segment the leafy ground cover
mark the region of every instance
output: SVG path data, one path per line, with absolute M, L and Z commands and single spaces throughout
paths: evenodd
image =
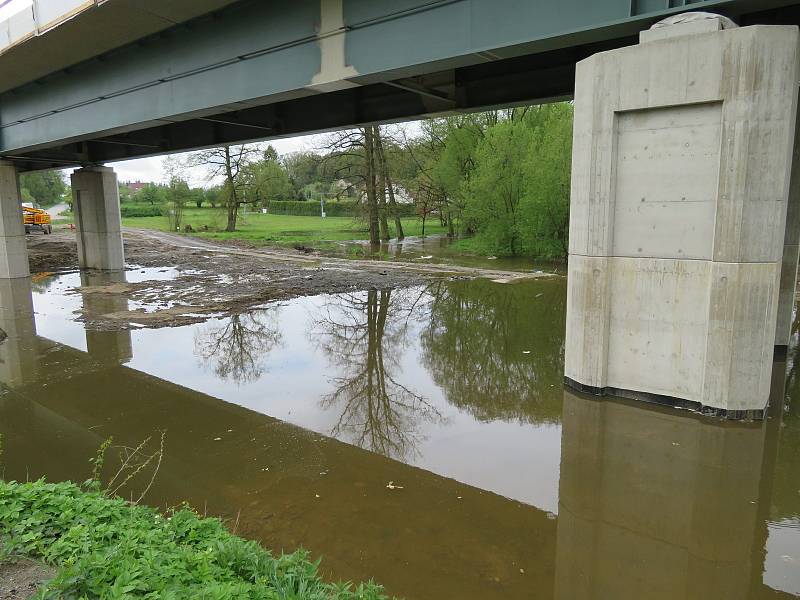
M 147 506 L 135 505 L 71 483 L 21 483 L 0 481 L 0 563 L 22 557 L 40 560 L 57 568 L 57 575 L 39 590 L 37 598 L 86 598 L 235 599 L 373 600 L 385 598 L 381 588 L 371 582 L 357 585 L 324 583 L 318 573 L 318 562 L 311 562 L 304 550 L 276 557 L 254 542 L 233 536 L 218 519 L 201 517 L 187 508 L 171 511 L 167 517 Z

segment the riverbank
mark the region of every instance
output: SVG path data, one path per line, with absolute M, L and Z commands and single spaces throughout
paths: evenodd
M 81 319 L 96 329 L 112 330 L 183 325 L 201 322 L 220 314 L 239 314 L 266 303 L 303 296 L 413 286 L 447 278 L 480 277 L 506 282 L 550 276 L 546 273 L 517 273 L 451 265 L 426 264 L 419 262 L 356 260 L 329 257 L 290 249 L 256 248 L 244 242 L 204 240 L 188 236 L 149 230 L 126 229 L 124 233 L 126 260 L 132 267 L 124 274 L 109 275 L 86 273 L 82 275 L 80 294 L 95 301 L 83 302 Z M 58 228 L 51 236 L 27 236 L 31 272 L 37 274 L 77 269 L 77 249 L 74 232 Z M 48 285 L 48 278 L 39 276 L 42 285 Z
M 303 549 L 276 557 L 257 544 L 231 534 L 219 520 L 201 517 L 188 508 L 172 511 L 165 517 L 154 509 L 83 489 L 72 483 L 17 483 L 0 481 L 0 533 L 3 543 L 0 553 L 0 574 L 12 573 L 14 564 L 33 564 L 42 579 L 41 597 L 95 597 L 224 598 L 275 599 L 279 598 L 376 600 L 386 598 L 380 586 L 370 582 L 357 585 L 324 583 L 318 574 L 318 562 L 311 562 Z M 44 581 L 54 573 L 30 560 L 55 567 L 54 578 Z M 31 583 L 29 572 L 28 579 L 20 594 L 28 592 Z

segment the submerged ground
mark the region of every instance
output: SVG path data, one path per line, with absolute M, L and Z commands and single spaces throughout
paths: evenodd
M 127 231 L 125 252 L 132 267 L 122 278 L 75 272 L 74 240 L 69 233 L 31 238 L 36 327 L 19 346 L 20 376 L 0 386 L 0 420 L 6 477 L 85 480 L 91 467 L 86 461 L 109 435 L 115 438 L 111 464 L 124 450 L 166 429 L 164 463 L 146 501 L 161 508 L 186 501 L 207 514 L 223 516 L 241 534 L 277 552 L 302 546 L 323 559 L 322 571 L 327 580 L 377 580 L 392 594 L 411 599 L 446 598 L 691 598 L 698 589 L 708 598 L 787 598 L 800 593 L 800 432 L 794 352 L 775 368 L 772 417 L 765 422 L 733 425 L 637 403 L 582 397 L 562 388 L 565 278 L 533 272 L 502 272 L 416 261 L 348 261 L 295 251 L 233 246 L 162 233 Z

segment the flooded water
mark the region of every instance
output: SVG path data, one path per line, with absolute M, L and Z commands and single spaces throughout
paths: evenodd
M 544 262 L 521 256 L 509 257 L 484 256 L 468 254 L 454 246 L 458 240 L 443 234 L 435 234 L 423 237 L 411 236 L 401 241 L 395 239 L 381 244 L 379 249 L 372 251 L 367 240 L 359 240 L 327 243 L 322 245 L 320 249 L 327 254 L 355 258 L 371 258 L 377 260 L 394 260 L 415 262 L 425 264 L 449 264 L 475 268 L 492 269 L 522 272 L 541 271 L 566 274 L 565 263 L 561 261 Z
M 185 327 L 101 331 L 77 321 L 75 311 L 101 314 L 127 309 L 128 301 L 119 295 L 98 293 L 98 286 L 122 280 L 69 274 L 28 283 L 0 283 L 0 427 L 5 477 L 85 480 L 91 472 L 88 460 L 110 435 L 118 452 L 165 433 L 164 459 L 146 501 L 165 507 L 186 501 L 205 513 L 226 517 L 239 532 L 277 551 L 303 546 L 322 559 L 326 578 L 359 580 L 373 577 L 395 595 L 411 599 L 650 599 L 783 598 L 800 596 L 800 388 L 795 351 L 775 367 L 771 418 L 761 423 L 727 423 L 634 402 L 582 397 L 562 388 L 566 280 L 559 278 L 502 284 L 485 281 L 444 281 L 421 287 L 301 298 Z M 127 281 L 180 277 L 177 271 L 144 269 L 126 273 Z M 122 494 L 136 494 L 144 484 L 136 479 Z

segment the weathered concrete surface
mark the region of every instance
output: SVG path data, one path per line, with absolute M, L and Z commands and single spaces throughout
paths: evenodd
M 27 277 L 29 273 L 25 236 L 20 198 L 19 179 L 16 167 L 10 163 L 0 161 L 0 279 Z
M 759 416 L 767 403 L 776 327 L 782 261 L 796 251 L 797 239 L 784 240 L 797 106 L 798 32 L 796 27 L 755 26 L 722 30 L 722 21 L 710 18 L 711 23 L 685 23 L 644 33 L 639 45 L 592 56 L 578 65 L 576 81 L 566 358 L 566 379 L 595 391 L 634 392 L 673 398 L 734 416 Z M 787 268 L 785 288 L 794 277 Z
M 117 177 L 112 168 L 104 167 L 94 167 L 77 170 L 72 174 L 72 188 L 78 244 L 78 257 L 81 268 L 108 270 L 123 270 L 125 265 L 121 228 L 121 220 Z

